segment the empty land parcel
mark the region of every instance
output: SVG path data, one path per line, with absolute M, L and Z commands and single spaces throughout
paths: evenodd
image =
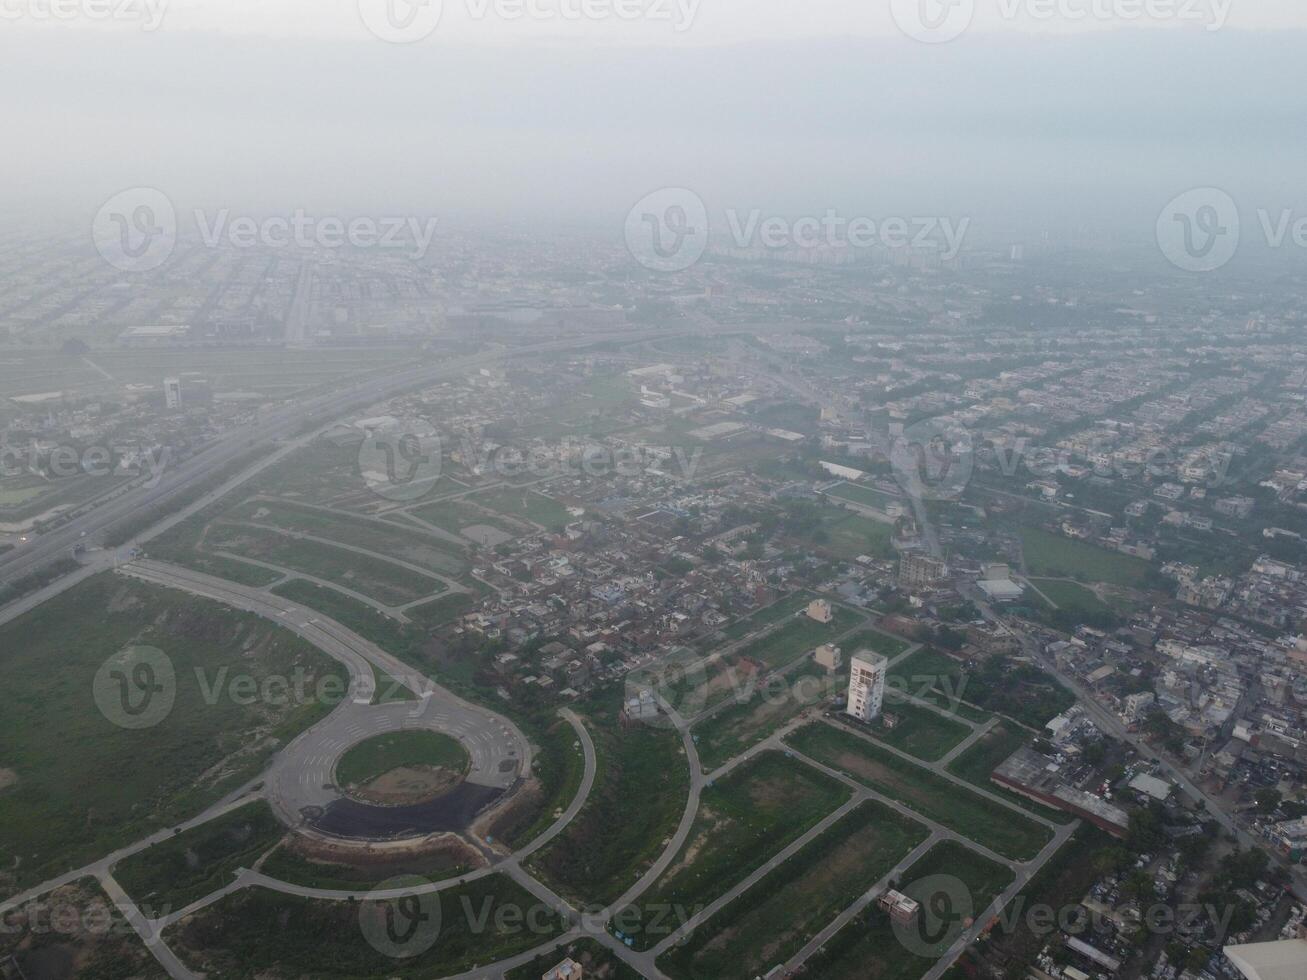
M 874 801 L 866 801 L 698 928 L 687 944 L 673 948 L 658 961 L 661 969 L 680 980 L 747 979 L 766 974 L 772 967 L 784 963 L 834 918 L 880 880 L 929 835 L 925 827 Z
M 799 730 L 788 737 L 786 742 L 816 760 L 839 770 L 876 791 L 901 802 L 922 815 L 959 834 L 1011 859 L 1030 860 L 1053 838 L 1047 827 L 1022 817 L 1015 811 L 978 795 L 920 765 L 909 761 L 856 735 L 823 723 L 816 723 Z
M 779 753 L 767 751 L 703 790 L 700 808 L 688 838 L 667 870 L 641 899 L 637 909 L 619 912 L 619 920 L 631 928 L 636 947 L 647 949 L 662 940 L 678 923 L 663 910 L 679 906 L 687 915 L 719 898 L 848 800 L 849 790 L 833 779 Z

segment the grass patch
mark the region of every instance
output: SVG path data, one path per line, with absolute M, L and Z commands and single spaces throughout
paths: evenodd
M 286 845 L 272 852 L 260 870 L 269 877 L 291 884 L 313 888 L 365 892 L 401 873 L 416 875 L 433 882 L 454 878 L 472 871 L 471 865 L 446 852 L 424 855 L 404 854 L 401 866 L 394 863 L 384 863 L 372 858 L 368 863 L 359 865 L 316 858 L 301 854 Z
M 723 630 L 724 635 L 729 639 L 740 639 L 749 634 L 802 611 L 814 598 L 813 594 L 806 592 L 801 592 L 785 597 L 740 620 Z
M 881 654 L 891 659 L 901 654 L 912 646 L 912 642 L 876 629 L 868 629 L 859 632 L 842 643 L 850 655 L 864 649 L 868 649 Z
M 410 619 L 429 628 L 436 628 L 450 623 L 468 612 L 476 604 L 476 597 L 467 593 L 451 593 L 426 603 L 409 608 L 405 613 Z
M 740 658 L 746 657 L 761 663 L 771 671 L 788 666 L 820 645 L 853 628 L 859 621 L 854 613 L 837 606 L 831 623 L 824 624 L 811 619 L 804 615 L 796 617 L 786 624 L 768 635 L 750 643 L 740 650 L 736 656 Z
M 256 616 L 227 609 L 215 603 L 106 574 L 93 577 L 0 629 L 0 663 L 4 670 L 5 710 L 0 715 L 1 766 L 14 771 L 18 780 L 0 795 L 0 865 L 9 871 L 15 890 L 86 862 L 194 814 L 259 773 L 279 746 L 329 713 L 348 688 L 344 668 L 301 639 Z M 169 714 L 152 728 L 131 730 L 114 725 L 97 706 L 95 676 L 108 660 L 129 647 L 155 647 L 170 657 L 175 673 L 175 698 Z M 248 703 L 222 688 L 217 699 L 206 698 L 206 687 L 248 676 L 260 687 L 268 678 L 292 677 L 303 670 L 306 697 Z M 111 705 L 115 687 L 106 685 Z
M 1052 837 L 1049 830 L 998 804 L 970 792 L 926 769 L 852 734 L 825 724 L 814 724 L 799 730 L 786 739 L 796 749 L 903 803 L 922 815 L 1011 859 L 1028 860 L 1036 856 Z
M 597 780 L 583 808 L 562 835 L 532 861 L 563 893 L 586 901 L 608 903 L 620 897 L 657 858 L 682 817 L 688 792 L 689 772 L 679 735 L 671 729 L 641 725 L 622 727 L 617 704 L 588 712 L 598 757 Z
M 837 498 L 882 511 L 892 503 L 903 503 L 902 499 L 873 488 L 856 484 L 842 483 L 826 491 L 828 496 Z
M 1032 575 L 1044 577 L 1068 577 L 1082 581 L 1103 582 L 1124 587 L 1144 588 L 1153 568 L 1147 561 L 1107 550 L 1088 543 L 1035 528 L 1022 528 L 1020 534 L 1027 568 Z
M 561 919 L 505 875 L 493 875 L 423 900 L 439 906 L 439 938 L 426 952 L 404 959 L 385 955 L 369 943 L 360 922 L 368 914 L 384 937 L 388 903 L 370 903 L 367 913 L 355 903 L 318 901 L 280 894 L 257 888 L 242 890 L 172 926 L 164 935 L 182 959 L 212 978 L 304 976 L 319 978 L 355 978 L 360 977 L 423 978 L 455 974 L 524 952 L 564 932 Z M 396 907 L 392 920 L 400 926 L 410 921 L 402 907 Z M 519 914 L 532 911 L 535 928 L 525 928 Z
M 353 746 L 338 760 L 335 776 L 339 786 L 361 786 L 396 769 L 423 766 L 448 769 L 461 773 L 465 772 L 470 764 L 469 754 L 455 738 L 426 729 L 393 733 L 368 739 Z
M 152 908 L 156 917 L 180 909 L 229 884 L 238 869 L 252 867 L 256 860 L 285 835 L 286 829 L 277 819 L 266 802 L 258 801 L 157 844 L 122 861 L 113 870 L 114 877 L 138 903 Z
M 928 708 L 897 699 L 892 703 L 887 695 L 886 713 L 896 716 L 897 724 L 892 728 L 873 726 L 875 736 L 885 743 L 926 761 L 935 762 L 971 734 L 972 729 L 958 721 L 947 718 Z
M 584 752 L 576 732 L 568 721 L 556 718 L 537 732 L 530 733 L 534 751 L 532 763 L 537 787 L 518 796 L 521 802 L 501 813 L 492 825 L 492 836 L 514 851 L 520 849 L 544 833 L 561 816 L 578 793 L 584 773 Z
M 848 680 L 828 682 L 826 671 L 813 662 L 784 677 L 775 677 L 776 684 L 762 683 L 746 701 L 723 708 L 695 727 L 693 732 L 702 767 L 706 771 L 711 771 L 759 742 L 763 741 L 806 709 L 823 702 L 832 691 L 831 682 L 837 687 L 845 685 Z
M 895 553 L 892 545 L 893 525 L 847 512 L 828 521 L 824 528 L 826 540 L 820 545 L 834 557 L 847 561 L 852 561 L 864 555 L 882 558 L 892 558 Z
M 461 534 L 464 528 L 479 525 L 491 526 L 515 537 L 520 536 L 522 530 L 513 523 L 490 511 L 477 506 L 460 497 L 431 503 L 409 510 L 413 516 L 453 534 Z
M 823 980 L 918 980 L 938 960 L 938 955 L 923 955 L 930 943 L 909 950 L 900 940 L 887 915 L 873 904 L 837 934 L 807 962 L 807 973 Z M 938 875 L 946 875 L 959 880 L 971 896 L 974 914 L 978 916 L 1011 881 L 1012 875 L 1009 870 L 984 859 L 955 842 L 947 841 L 934 847 L 905 873 L 901 890 L 928 907 L 934 891 L 927 880 Z M 955 926 L 938 946 L 948 946 L 956 936 L 959 927 Z
M 934 690 L 948 707 L 963 698 L 989 712 L 1005 715 L 1031 728 L 1042 729 L 1046 723 L 1075 704 L 1075 697 L 1050 675 L 1033 665 L 1020 663 L 1001 656 L 990 657 L 969 670 L 956 660 L 933 650 L 923 649 L 898 664 L 890 675 L 891 683 L 906 685 L 906 689 L 919 696 L 928 688 Z
M 325 580 L 363 594 L 388 606 L 399 606 L 445 589 L 442 582 L 381 559 L 359 554 L 316 541 L 292 538 L 250 526 L 221 524 L 213 526 L 205 539 L 210 548 L 262 561 Z
M 659 960 L 658 966 L 677 980 L 750 980 L 789 960 L 827 924 L 890 871 L 905 856 L 929 836 L 926 828 L 876 801 L 866 801 L 697 929 L 687 945 L 675 947 Z
M 672 922 L 660 913 L 664 909 L 677 904 L 690 914 L 721 896 L 845 802 L 851 794 L 841 783 L 779 753 L 769 752 L 760 755 L 702 791 L 699 812 L 688 839 L 669 868 L 641 900 L 640 905 L 619 914 L 638 948 L 648 948 L 662 939 Z
M 530 489 L 516 489 L 504 487 L 480 493 L 470 499 L 479 505 L 508 516 L 526 520 L 534 524 L 550 529 L 561 527 L 567 524 L 571 519 L 566 507 L 552 498 Z

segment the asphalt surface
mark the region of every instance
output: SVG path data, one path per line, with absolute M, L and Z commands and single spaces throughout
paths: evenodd
M 327 718 L 295 739 L 278 754 L 265 779 L 267 799 L 285 823 L 294 827 L 308 826 L 328 836 L 371 837 L 366 810 L 388 810 L 356 803 L 349 807 L 351 833 L 339 834 L 340 822 L 326 819 L 332 808 L 348 798 L 335 784 L 335 765 L 351 746 L 370 738 L 403 731 L 430 730 L 453 736 L 466 748 L 472 762 L 465 783 L 496 791 L 480 797 L 484 806 L 512 788 L 530 767 L 530 747 L 524 735 L 510 720 L 464 701 L 350 630 L 318 612 L 262 590 L 157 561 L 142 560 L 121 567 L 119 572 L 157 585 L 177 589 L 265 617 L 307 640 L 346 667 L 350 676 L 347 696 Z M 416 695 L 417 700 L 371 705 L 376 683 L 373 667 L 396 678 Z M 430 826 L 421 825 L 419 813 L 408 814 L 416 824 L 405 829 L 379 812 L 376 826 L 386 828 L 385 837 L 412 837 L 452 828 L 435 812 Z

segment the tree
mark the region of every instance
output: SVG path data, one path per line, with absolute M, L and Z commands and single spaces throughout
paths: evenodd
M 1271 813 L 1278 809 L 1283 801 L 1283 796 L 1278 790 L 1269 787 L 1258 790 L 1254 795 L 1258 811 L 1262 813 Z

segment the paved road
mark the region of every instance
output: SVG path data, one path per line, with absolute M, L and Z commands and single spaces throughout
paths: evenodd
M 324 809 L 345 796 L 334 782 L 335 763 L 348 748 L 369 737 L 404 730 L 432 729 L 456 737 L 472 757 L 467 784 L 507 791 L 530 769 L 529 742 L 512 721 L 460 699 L 352 631 L 316 611 L 263 591 L 162 562 L 142 560 L 120 568 L 120 572 L 157 585 L 178 589 L 260 615 L 297 634 L 346 666 L 350 676 L 348 696 L 325 720 L 297 737 L 278 754 L 266 778 L 268 801 L 288 825 L 297 827 L 308 809 Z M 418 700 L 372 705 L 375 683 L 373 666 L 394 677 L 413 692 Z

